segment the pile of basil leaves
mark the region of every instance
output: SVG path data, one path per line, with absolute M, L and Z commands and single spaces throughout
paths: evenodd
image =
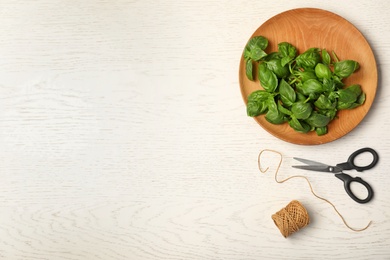
M 312 48 L 298 55 L 296 47 L 287 42 L 278 43 L 278 51 L 268 54 L 264 51 L 268 45 L 268 39 L 262 36 L 256 36 L 249 40 L 244 50 L 244 56 L 246 68 L 246 76 L 254 82 L 256 73 L 263 89 L 252 92 L 247 98 L 247 115 L 253 117 L 264 114 L 267 121 L 274 124 L 281 124 L 287 122 L 294 130 L 304 133 L 315 130 L 318 136 L 328 133 L 328 125 L 330 121 L 336 118 L 338 110 L 351 109 L 363 104 L 365 100 L 365 95 L 357 83 L 346 87 L 343 80 L 355 72 L 359 67 L 359 63 L 352 60 L 340 60 L 332 50 L 332 58 L 326 49 Z

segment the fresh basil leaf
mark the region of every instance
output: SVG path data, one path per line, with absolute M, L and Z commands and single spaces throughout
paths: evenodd
M 326 49 L 323 49 L 321 52 L 322 60 L 324 64 L 329 66 L 331 63 L 331 58 L 329 54 Z
M 364 92 L 362 92 L 358 97 L 357 102 L 360 106 L 361 105 L 365 102 L 366 96 Z
M 287 42 L 282 42 L 278 44 L 278 50 L 281 54 L 284 57 L 288 57 L 286 56 L 293 58 L 296 56 L 297 51 L 295 47 L 289 43 Z
M 348 109 L 352 109 L 357 107 L 363 104 L 365 101 L 366 96 L 365 93 L 361 93 L 361 95 L 359 95 L 356 102 L 351 104 L 348 108 Z
M 247 115 L 251 117 L 255 117 L 265 113 L 267 110 L 267 108 L 266 103 L 262 102 L 248 102 L 246 107 Z
M 284 66 L 294 59 L 296 57 L 297 51 L 295 47 L 289 43 L 285 42 L 283 42 L 278 44 L 278 52 L 281 53 L 282 57 L 283 57 L 281 60 L 281 65 Z
M 320 95 L 320 93 L 310 93 L 309 96 L 309 100 L 311 103 L 318 99 Z
M 254 37 L 248 41 L 247 46 L 250 49 L 255 49 L 260 48 L 258 49 L 265 50 L 267 48 L 268 44 L 268 39 L 262 36 L 256 36 Z
M 269 93 L 263 90 L 258 90 L 253 92 L 248 96 L 247 105 L 247 115 L 251 117 L 255 117 L 261 114 L 263 114 L 267 111 L 268 105 L 267 100 L 273 96 Z
M 246 47 L 244 51 L 244 56 L 245 60 L 246 60 L 250 59 L 255 61 L 259 61 L 263 58 L 267 56 L 267 53 L 263 50 L 259 48 L 249 49 L 251 48 Z
M 330 118 L 326 116 L 316 112 L 313 112 L 305 121 L 310 125 L 314 127 L 325 127 L 330 122 Z
M 258 61 L 267 56 L 267 53 L 264 51 L 268 45 L 268 41 L 265 37 L 261 36 L 256 36 L 249 40 L 244 50 L 244 56 L 245 60 L 251 59 L 255 61 Z
M 296 63 L 298 66 L 299 67 L 303 68 L 306 70 L 310 70 L 314 69 L 318 62 L 319 63 L 321 61 L 321 57 L 319 53 L 319 49 L 317 48 L 310 48 L 305 52 L 299 55 L 296 59 Z
M 319 109 L 327 109 L 332 103 L 330 101 L 325 95 L 321 94 L 318 99 L 314 102 L 315 107 Z
M 270 60 L 265 62 L 267 66 L 271 71 L 275 73 L 275 75 L 279 78 L 284 78 L 288 76 L 290 72 L 288 66 L 282 66 L 281 64 L 281 60 L 279 59 L 272 59 Z
M 297 96 L 296 101 L 300 101 L 305 102 L 307 98 L 306 96 L 299 92 L 296 92 L 296 98 Z
M 320 79 L 331 79 L 332 75 L 332 73 L 329 67 L 329 66 L 326 65 L 322 63 L 318 63 L 315 68 L 315 72 L 316 76 Z
M 330 92 L 328 96 L 328 99 L 332 102 L 333 102 L 337 101 L 338 97 L 339 96 L 337 91 L 333 91 L 335 92 Z
M 326 126 L 322 127 L 317 127 L 315 130 L 317 135 L 320 136 L 327 134 L 328 130 L 328 127 Z
M 280 112 L 276 103 L 273 97 L 267 100 L 268 108 L 268 112 L 266 113 L 265 118 L 268 122 L 275 124 L 281 124 L 285 122 L 286 120 L 283 113 Z
M 302 71 L 298 70 L 294 72 L 294 75 L 302 82 L 306 81 L 310 79 L 317 79 L 317 76 L 316 76 L 314 71 Z
M 281 65 L 284 66 L 285 66 L 292 61 L 293 61 L 293 58 L 286 56 L 287 57 L 283 57 L 281 60 Z
M 339 59 L 334 51 L 332 51 L 332 55 L 335 62 L 339 62 Z
M 286 115 L 291 116 L 292 114 L 292 113 L 289 109 L 284 107 L 279 101 L 278 103 L 278 110 L 282 113 Z
M 348 103 L 339 101 L 337 104 L 337 109 L 340 110 L 349 109 L 352 105 L 354 103 Z
M 330 79 L 324 78 L 322 82 L 323 86 L 324 93 L 325 92 L 329 92 L 327 93 L 334 91 L 336 89 L 336 85 L 333 79 Z
M 287 121 L 284 115 L 277 109 L 275 110 L 268 110 L 268 111 L 265 116 L 265 119 L 269 122 L 273 124 L 281 124 Z
M 319 109 L 334 109 L 336 106 L 336 102 L 332 102 L 328 97 L 323 94 L 321 94 L 318 99 L 314 102 L 315 107 L 317 107 Z
M 249 80 L 253 81 L 253 61 L 250 59 L 249 58 L 246 62 L 246 75 Z
M 274 92 L 276 89 L 278 85 L 278 81 L 277 77 L 274 72 L 271 71 L 264 62 L 262 63 L 260 63 L 258 67 L 258 77 L 260 81 L 261 86 L 268 92 Z
M 311 104 L 309 103 L 301 102 L 301 101 L 293 104 L 291 108 L 291 111 L 296 118 L 299 119 L 306 119 L 309 117 L 313 110 Z
M 310 125 L 309 125 L 306 123 L 299 120 L 293 116 L 292 116 L 290 120 L 288 122 L 291 127 L 296 131 L 298 132 L 305 133 L 309 132 L 311 129 Z
M 334 82 L 336 89 L 340 89 L 344 87 L 346 85 L 342 82 L 342 78 L 338 77 L 340 76 L 334 75 L 333 75 L 332 79 Z
M 248 101 L 254 101 L 258 102 L 262 101 L 266 101 L 273 96 L 269 93 L 263 90 L 255 90 L 257 91 L 253 91 L 248 97 Z
M 341 61 L 334 63 L 334 74 L 342 78 L 344 78 L 348 77 L 355 71 L 359 68 L 359 63 L 355 61 L 351 60 L 345 60 Z
M 352 103 L 356 101 L 358 96 L 355 92 L 352 91 L 348 88 L 344 89 L 341 89 L 337 91 L 338 95 L 338 101 L 344 103 Z
M 330 118 L 330 120 L 332 120 L 336 117 L 337 113 L 336 104 L 335 102 L 335 108 L 330 109 L 318 110 L 317 111 L 317 112 Z
M 313 93 L 322 93 L 324 90 L 323 85 L 318 80 L 314 79 L 311 79 L 304 81 L 301 87 L 302 93 L 305 95 L 309 95 Z
M 265 61 L 269 61 L 275 59 L 281 59 L 282 57 L 280 53 L 278 52 L 273 52 L 268 54 L 267 55 L 267 56 L 262 59 Z
M 357 96 L 358 96 L 362 93 L 361 86 L 358 84 L 353 84 L 346 88 L 347 89 L 352 92 Z
M 281 100 L 285 105 L 290 106 L 296 101 L 296 93 L 294 89 L 283 79 L 282 79 L 279 84 L 279 92 Z
M 357 107 L 361 105 L 357 103 L 353 103 L 346 109 L 352 109 Z

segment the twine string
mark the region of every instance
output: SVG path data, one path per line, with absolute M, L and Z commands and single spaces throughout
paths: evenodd
M 265 149 L 261 151 L 260 152 L 258 156 L 258 167 L 260 171 L 260 172 L 265 173 L 269 170 L 269 166 L 264 170 L 262 169 L 261 164 L 261 157 L 264 152 L 272 152 L 277 154 L 281 157 L 280 158 L 278 165 L 276 169 L 274 177 L 276 182 L 279 183 L 283 183 L 289 180 L 294 178 L 298 178 L 305 179 L 308 184 L 309 187 L 312 194 L 319 199 L 326 202 L 331 205 L 343 222 L 345 226 L 351 230 L 358 232 L 366 230 L 371 224 L 373 222 L 371 221 L 363 228 L 359 228 L 359 229 L 351 227 L 347 222 L 340 212 L 339 212 L 334 204 L 325 198 L 320 196 L 315 193 L 311 183 L 307 177 L 302 175 L 294 175 L 281 180 L 278 180 L 277 176 L 279 172 L 283 159 L 283 157 L 281 153 L 277 151 L 269 149 Z
M 310 221 L 310 219 L 307 211 L 301 203 L 297 200 L 293 200 L 284 208 L 272 215 L 272 218 L 275 224 L 279 229 L 282 235 L 286 238 L 293 233 L 308 225 Z

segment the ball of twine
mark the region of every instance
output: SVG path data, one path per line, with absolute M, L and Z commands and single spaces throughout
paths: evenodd
M 275 224 L 279 229 L 282 235 L 286 238 L 290 235 L 304 227 L 308 225 L 310 221 L 308 213 L 304 206 L 297 200 L 293 200 L 284 208 L 272 215 L 272 218 Z

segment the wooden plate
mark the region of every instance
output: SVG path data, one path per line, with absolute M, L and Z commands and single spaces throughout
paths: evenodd
M 266 50 L 267 53 L 277 51 L 277 45 L 281 42 L 288 42 L 295 46 L 298 50 L 301 53 L 312 47 L 325 48 L 330 52 L 334 50 L 340 60 L 351 59 L 359 62 L 360 68 L 351 76 L 344 81 L 346 85 L 355 84 L 360 84 L 363 90 L 366 94 L 366 99 L 363 105 L 351 110 L 342 110 L 338 112 L 338 118 L 333 120 L 328 126 L 328 133 L 322 136 L 318 136 L 314 131 L 306 134 L 297 132 L 290 127 L 287 123 L 280 125 L 275 125 L 268 122 L 262 114 L 254 119 L 267 131 L 273 135 L 285 141 L 296 144 L 307 145 L 312 145 L 321 144 L 333 141 L 345 135 L 355 128 L 363 119 L 368 112 L 374 100 L 376 92 L 378 79 L 376 61 L 371 48 L 364 36 L 349 22 L 343 18 L 331 12 L 319 9 L 309 8 L 301 8 L 287 11 L 279 14 L 268 20 L 257 29 L 250 38 L 260 35 L 266 37 L 269 41 L 269 45 Z M 247 96 L 254 91 L 262 88 L 258 80 L 254 82 L 247 79 L 245 72 L 245 63 L 242 55 L 240 62 L 239 73 L 239 81 L 244 102 L 247 103 Z

